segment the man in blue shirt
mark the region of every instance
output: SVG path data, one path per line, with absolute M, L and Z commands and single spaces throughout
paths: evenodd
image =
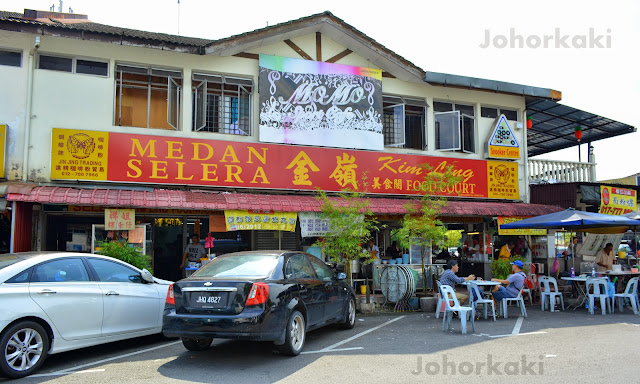
M 501 285 L 495 286 L 492 291 L 494 299 L 498 301 L 504 298 L 513 298 L 517 297 L 525 282 L 526 276 L 522 271 L 523 267 L 523 261 L 517 260 L 511 263 L 513 274 L 511 275 L 505 280 L 493 278 L 491 281 L 507 284 L 506 288 Z
M 458 273 L 459 267 L 457 260 L 450 259 L 447 264 L 447 268 L 440 278 L 440 285 L 448 285 L 455 289 L 455 285 L 464 283 L 466 281 L 475 279 L 475 275 L 471 274 L 465 278 L 456 276 L 457 271 Z M 456 292 L 456 297 L 462 306 L 468 299 L 468 295 L 463 293 Z

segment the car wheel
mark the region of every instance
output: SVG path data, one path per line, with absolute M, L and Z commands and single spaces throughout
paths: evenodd
M 213 340 L 209 338 L 195 339 L 182 338 L 182 342 L 185 348 L 191 351 L 203 351 L 209 349 L 210 346 Z
M 345 312 L 344 320 L 342 322 L 338 323 L 338 327 L 342 329 L 351 329 L 355 326 L 356 312 L 356 308 L 355 301 L 353 297 L 351 297 L 348 302 L 346 311 Z
M 298 355 L 302 350 L 306 337 L 306 329 L 304 317 L 299 311 L 293 311 L 289 318 L 285 332 L 285 344 L 278 346 L 278 349 L 282 355 L 294 356 Z
M 37 323 L 32 321 L 22 321 L 6 329 L 0 337 L 0 349 L 2 353 L 0 360 L 0 372 L 3 376 L 11 378 L 19 378 L 27 376 L 36 371 L 44 362 L 47 356 L 49 348 L 49 339 L 48 335 L 43 327 Z

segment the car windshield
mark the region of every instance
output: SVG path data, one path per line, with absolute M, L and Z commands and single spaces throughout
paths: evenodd
M 278 262 L 279 255 L 267 255 L 251 254 L 249 255 L 237 255 L 221 256 L 213 260 L 205 265 L 191 276 L 197 277 L 220 278 L 236 277 L 249 278 L 266 278 L 272 274 Z

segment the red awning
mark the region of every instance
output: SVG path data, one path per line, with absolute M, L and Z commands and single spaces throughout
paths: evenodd
M 140 208 L 177 209 L 209 210 L 246 209 L 298 212 L 319 212 L 322 204 L 312 195 L 286 195 L 235 193 L 155 189 L 147 191 L 112 189 L 100 189 L 57 187 L 35 187 L 30 190 L 9 191 L 6 198 L 10 201 L 73 205 Z M 453 216 L 536 216 L 561 211 L 562 207 L 535 204 L 498 202 L 450 201 L 442 210 L 442 215 Z M 406 214 L 405 204 L 412 201 L 408 199 L 370 198 L 369 208 L 376 214 Z

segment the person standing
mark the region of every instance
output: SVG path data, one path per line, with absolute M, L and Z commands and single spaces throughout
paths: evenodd
M 201 258 L 205 256 L 206 252 L 204 246 L 200 242 L 199 237 L 196 233 L 191 236 L 191 244 L 187 245 L 184 251 L 182 263 L 180 266 L 180 269 L 184 269 L 187 261 L 192 262 L 199 262 Z
M 373 239 L 369 239 L 368 244 L 366 248 L 366 252 L 368 252 L 373 259 L 379 259 L 380 257 L 380 253 L 379 248 L 378 246 L 374 244 L 374 240 Z
M 596 270 L 598 273 L 602 273 L 606 271 L 611 269 L 613 264 L 615 260 L 615 256 L 613 252 L 613 247 L 612 243 L 607 243 L 603 249 L 598 253 L 596 260 Z
M 500 250 L 499 255 L 499 259 L 508 260 L 509 260 L 511 256 L 511 252 L 515 245 L 514 241 L 511 240 L 506 244 L 503 245 Z

